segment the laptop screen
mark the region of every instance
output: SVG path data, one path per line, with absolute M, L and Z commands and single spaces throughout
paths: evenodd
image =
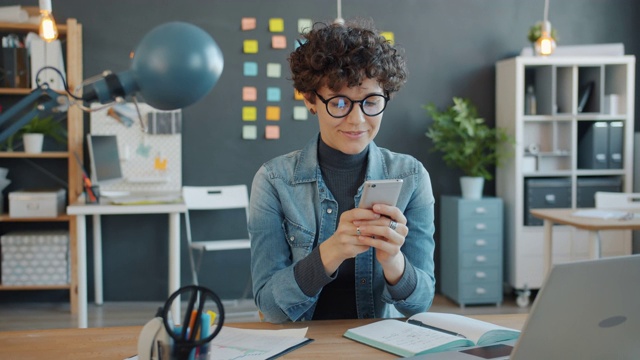
M 123 177 L 120 165 L 120 161 L 117 143 L 117 137 L 114 135 L 97 135 L 87 134 L 87 140 L 91 170 L 91 179 L 94 184 L 102 185 L 121 180 Z

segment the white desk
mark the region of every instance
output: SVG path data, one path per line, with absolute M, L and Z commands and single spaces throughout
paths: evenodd
M 180 287 L 180 213 L 186 212 L 186 207 L 183 203 L 140 205 L 87 204 L 80 201 L 67 206 L 67 214 L 77 216 L 78 298 L 78 327 L 87 328 L 87 265 L 86 242 L 86 215 L 93 215 L 94 270 L 95 292 L 95 302 L 100 306 L 103 302 L 102 265 L 102 244 L 101 223 L 100 216 L 105 215 L 127 215 L 165 213 L 169 215 L 168 233 L 169 243 L 169 274 L 168 289 L 170 295 Z M 174 319 L 179 318 L 179 309 L 175 306 L 172 310 Z

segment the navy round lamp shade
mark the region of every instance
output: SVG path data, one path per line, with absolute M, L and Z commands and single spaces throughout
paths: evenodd
M 171 110 L 186 107 L 198 101 L 211 91 L 222 73 L 224 62 L 222 52 L 214 40 L 202 29 L 194 25 L 182 22 L 171 22 L 156 27 L 144 36 L 135 51 L 131 69 L 115 75 L 110 75 L 85 87 L 83 98 L 86 101 L 97 101 L 104 103 L 112 101 L 119 96 L 123 97 L 138 92 L 143 96 L 145 102 L 155 108 L 162 110 Z

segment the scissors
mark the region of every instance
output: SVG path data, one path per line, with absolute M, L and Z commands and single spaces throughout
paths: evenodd
M 179 360 L 188 360 L 190 354 L 193 349 L 208 343 L 219 333 L 224 322 L 224 310 L 222 302 L 214 292 L 205 287 L 194 285 L 188 285 L 180 288 L 169 297 L 165 303 L 162 312 L 162 319 L 167 333 L 174 341 L 172 353 L 172 358 Z M 216 324 L 215 328 L 206 336 L 199 336 L 203 327 L 201 320 L 201 316 L 205 311 L 205 304 L 209 301 L 213 301 L 217 307 Z M 175 331 L 174 324 L 170 322 L 171 316 L 171 311 L 173 303 L 181 295 L 185 295 L 188 299 L 188 303 L 182 324 L 182 328 L 178 331 Z

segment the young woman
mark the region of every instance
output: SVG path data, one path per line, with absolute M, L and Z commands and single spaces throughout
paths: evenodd
M 275 322 L 327 319 L 407 316 L 428 310 L 434 297 L 434 199 L 429 176 L 422 164 L 413 157 L 377 147 L 373 141 L 380 128 L 384 111 L 393 94 L 406 82 L 405 62 L 401 52 L 384 39 L 370 23 L 360 20 L 341 25 L 317 23 L 304 37 L 306 41 L 289 56 L 294 88 L 304 95 L 304 102 L 311 114 L 317 114 L 320 132 L 302 149 L 273 159 L 263 165 L 256 174 L 252 186 L 248 227 L 251 240 L 251 265 L 255 301 L 265 320 Z M 402 179 L 404 184 L 396 207 L 377 204 L 370 210 L 357 208 L 361 195 L 363 181 L 372 179 Z

